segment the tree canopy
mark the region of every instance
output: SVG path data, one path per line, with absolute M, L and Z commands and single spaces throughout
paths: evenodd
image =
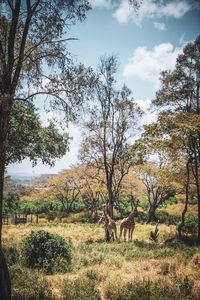
M 55 124 L 51 120 L 48 126 L 43 127 L 39 118 L 39 114 L 33 105 L 29 103 L 23 102 L 15 102 L 13 106 L 11 115 L 10 126 L 7 143 L 8 144 L 6 154 L 6 164 L 17 162 L 21 162 L 25 158 L 29 158 L 32 162 L 34 166 L 39 158 L 43 163 L 53 165 L 55 158 L 59 158 L 63 156 L 68 149 L 69 136 L 65 133 L 61 134 Z

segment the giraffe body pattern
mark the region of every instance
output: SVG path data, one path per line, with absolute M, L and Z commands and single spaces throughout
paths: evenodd
M 133 232 L 135 227 L 135 217 L 137 213 L 137 205 L 132 211 L 127 218 L 125 218 L 121 221 L 120 228 L 120 237 L 122 237 L 122 233 L 124 233 L 124 241 L 126 241 L 126 235 L 128 230 L 128 240 L 131 241 L 132 241 Z
M 112 239 L 114 242 L 114 237 L 117 238 L 117 227 L 115 222 L 110 216 L 108 212 L 108 207 L 106 206 L 104 206 L 103 213 L 104 211 L 105 224 L 104 229 L 105 227 L 105 238 L 106 242 L 107 240 L 111 241 Z M 107 236 L 108 234 L 108 238 Z

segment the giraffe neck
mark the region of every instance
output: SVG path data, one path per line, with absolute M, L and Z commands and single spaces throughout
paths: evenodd
M 106 221 L 109 221 L 110 219 L 110 217 L 105 208 L 104 210 L 104 216 Z
M 130 221 L 134 221 L 135 215 L 135 210 L 133 210 L 128 217 L 128 218 Z

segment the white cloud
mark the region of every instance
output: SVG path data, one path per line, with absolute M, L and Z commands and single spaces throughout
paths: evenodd
M 166 29 L 166 24 L 161 22 L 155 22 L 153 23 L 155 28 L 161 31 L 167 30 Z
M 134 76 L 139 78 L 143 80 L 147 80 L 152 82 L 155 88 L 159 88 L 159 76 L 161 71 L 168 69 L 173 69 L 175 65 L 177 56 L 181 52 L 181 48 L 174 48 L 171 43 L 162 43 L 164 44 L 157 45 L 151 50 L 149 50 L 145 47 L 139 47 L 134 50 L 132 57 L 129 58 L 129 62 L 124 66 L 123 72 L 123 76 L 127 77 Z
M 134 9 L 130 7 L 129 3 L 128 5 L 128 0 L 122 0 L 120 5 L 115 12 L 113 16 L 116 18 L 119 23 L 126 23 L 130 21 L 131 21 L 139 25 L 146 19 L 159 18 L 164 17 L 179 18 L 183 17 L 186 13 L 194 8 L 196 4 L 195 3 L 189 3 L 188 1 L 184 0 L 170 0 L 172 1 L 167 3 L 164 1 L 160 1 L 162 0 L 157 1 L 153 0 L 143 0 L 143 1 L 137 13 L 135 13 Z
M 101 7 L 110 8 L 111 4 L 111 1 L 109 0 L 90 0 L 90 3 L 92 7 Z

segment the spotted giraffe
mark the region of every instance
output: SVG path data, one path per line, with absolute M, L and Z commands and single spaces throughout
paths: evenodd
M 135 226 L 135 217 L 137 214 L 137 207 L 138 203 L 136 203 L 136 204 L 132 211 L 127 218 L 125 218 L 121 221 L 120 228 L 120 237 L 122 237 L 123 230 L 124 232 L 124 241 L 126 241 L 126 235 L 128 230 L 128 237 L 129 241 L 132 241 L 132 237 Z
M 117 227 L 115 222 L 110 216 L 108 212 L 108 209 L 107 205 L 104 205 L 103 210 L 105 220 L 104 225 L 105 223 L 104 229 L 105 227 L 105 239 L 106 241 L 110 241 L 112 239 L 114 242 L 114 234 L 116 239 L 117 237 Z

